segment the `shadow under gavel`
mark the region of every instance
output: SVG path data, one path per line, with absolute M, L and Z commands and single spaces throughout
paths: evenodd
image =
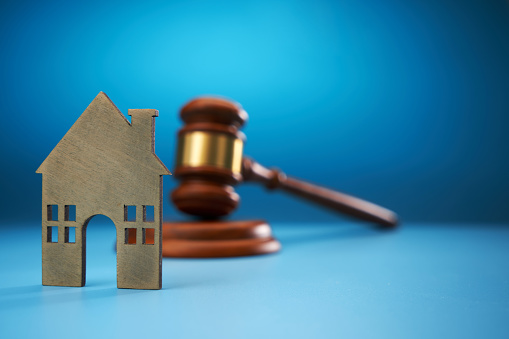
M 180 211 L 198 217 L 200 221 L 163 223 L 163 255 L 173 257 L 217 257 L 250 255 L 271 253 L 279 250 L 280 244 L 272 236 L 270 227 L 264 220 L 234 221 L 216 220 L 231 213 L 238 205 L 240 199 L 233 186 L 241 182 L 253 182 L 260 183 L 271 189 L 279 189 L 321 206 L 364 221 L 375 223 L 386 228 L 394 228 L 397 224 L 397 216 L 392 211 L 355 197 L 289 177 L 276 169 L 267 169 L 248 157 L 243 157 L 244 134 L 239 130 L 247 120 L 247 114 L 238 103 L 219 98 L 204 97 L 190 101 L 181 110 L 180 116 L 186 125 L 178 132 L 178 143 L 176 167 L 173 174 L 181 183 L 172 193 L 171 200 Z

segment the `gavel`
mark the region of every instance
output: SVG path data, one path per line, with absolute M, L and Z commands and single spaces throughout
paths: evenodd
M 263 184 L 270 189 L 279 189 L 335 211 L 366 221 L 376 223 L 386 228 L 394 228 L 397 223 L 397 217 L 393 212 L 369 202 L 345 194 L 288 177 L 283 173 L 274 169 L 267 169 L 248 157 L 243 157 L 243 147 L 246 137 L 240 130 L 248 119 L 248 115 L 239 104 L 222 98 L 202 97 L 190 101 L 181 109 L 180 116 L 185 124 L 179 131 L 176 164 L 173 174 L 180 181 L 180 185 L 171 193 L 171 200 L 180 211 L 198 217 L 198 220 L 183 222 L 163 222 L 163 256 L 193 258 L 228 257 L 268 254 L 279 251 L 281 245 L 272 235 L 271 227 L 265 220 L 240 220 L 226 221 L 219 218 L 231 213 L 238 206 L 240 198 L 233 187 L 240 182 L 255 182 Z
M 248 115 L 239 104 L 225 99 L 213 97 L 202 97 L 190 101 L 181 109 L 180 116 L 185 125 L 178 133 L 178 144 L 176 166 L 173 175 L 180 181 L 180 185 L 171 193 L 171 200 L 180 211 L 207 220 L 212 220 L 230 214 L 239 204 L 239 196 L 233 187 L 240 182 L 254 182 L 263 184 L 270 189 L 279 189 L 319 205 L 361 220 L 375 223 L 387 228 L 396 227 L 398 220 L 396 214 L 390 210 L 352 196 L 286 176 L 286 174 L 275 169 L 268 169 L 247 157 L 243 157 L 243 147 L 246 137 L 240 130 L 248 119 Z

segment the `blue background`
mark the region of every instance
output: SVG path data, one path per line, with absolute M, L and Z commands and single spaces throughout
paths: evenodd
M 0 221 L 40 219 L 41 177 L 34 172 L 99 91 L 105 91 L 125 115 L 128 108 L 157 108 L 161 114 L 156 120 L 156 153 L 171 170 L 174 163 L 176 131 L 182 126 L 177 117 L 178 110 L 188 99 L 205 94 L 225 95 L 241 103 L 251 117 L 244 131 L 249 139 L 244 152 L 265 165 L 279 167 L 289 174 L 354 194 L 396 210 L 404 221 L 483 222 L 509 222 L 508 137 L 509 108 L 509 3 L 505 1 L 402 1 L 253 1 L 144 1 L 139 3 L 87 1 L 83 3 L 3 1 L 0 6 L 0 140 L 1 176 Z M 238 189 L 243 201 L 235 217 L 255 217 L 278 221 L 336 221 L 336 216 L 276 193 L 268 195 L 263 188 L 246 185 Z M 165 197 L 164 218 L 176 218 L 176 212 Z M 164 182 L 166 193 L 175 186 L 175 180 L 168 177 Z

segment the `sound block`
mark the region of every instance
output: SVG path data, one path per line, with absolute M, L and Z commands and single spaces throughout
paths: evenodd
M 242 221 L 206 221 L 184 222 L 164 222 L 162 232 L 163 257 L 192 258 L 209 258 L 228 257 L 249 256 L 273 253 L 279 251 L 281 247 L 280 243 L 272 236 L 272 232 L 268 222 L 261 220 L 246 220 Z

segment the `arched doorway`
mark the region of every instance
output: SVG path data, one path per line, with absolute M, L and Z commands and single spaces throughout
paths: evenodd
M 117 279 L 117 257 L 114 248 L 115 240 L 117 236 L 116 224 L 110 218 L 102 214 L 96 214 L 86 220 L 83 227 L 83 232 L 86 233 L 84 248 L 84 262 L 86 262 L 86 282 L 88 286 L 103 285 L 115 286 Z

